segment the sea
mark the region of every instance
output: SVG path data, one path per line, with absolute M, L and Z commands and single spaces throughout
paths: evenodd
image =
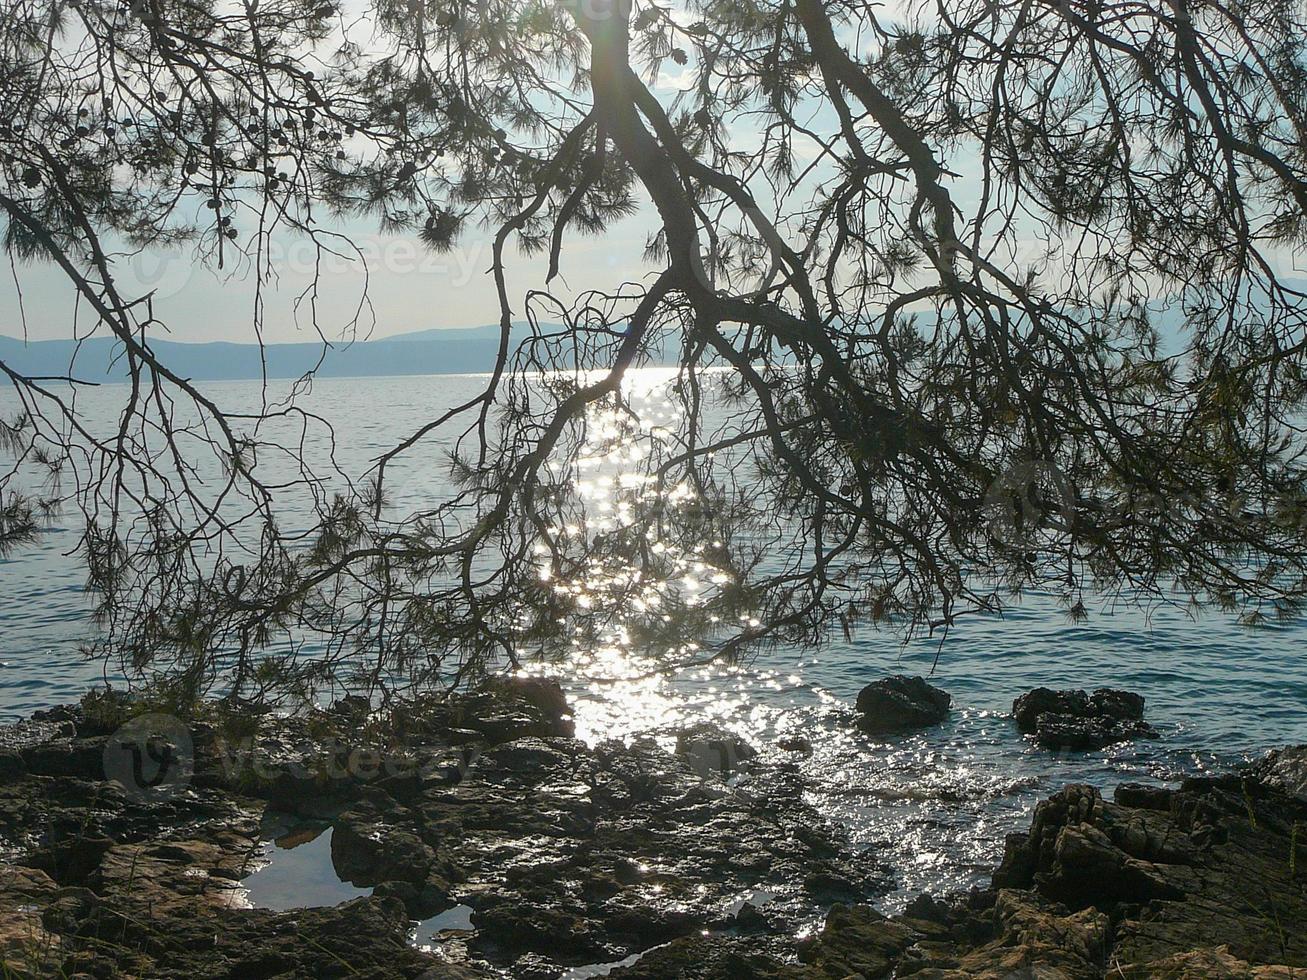
M 576 710 L 579 737 L 593 742 L 657 733 L 705 720 L 714 721 L 760 749 L 762 761 L 799 766 L 811 805 L 894 871 L 895 887 L 882 904 L 891 912 L 920 892 L 941 893 L 987 882 L 1008 833 L 1026 828 L 1036 802 L 1068 783 L 1174 782 L 1188 775 L 1224 770 L 1280 745 L 1307 742 L 1307 625 L 1290 622 L 1249 628 L 1218 612 L 1197 613 L 1180 603 L 1140 607 L 1121 597 L 1089 601 L 1085 620 L 1072 619 L 1052 596 L 1032 591 L 1012 600 L 1001 614 L 965 617 L 946 636 L 906 639 L 892 629 L 862 628 L 818 646 L 775 649 L 745 662 L 646 675 L 640 651 L 615 643 L 577 651 L 573 660 L 548 669 L 562 678 Z M 121 682 L 114 665 L 88 660 L 79 651 L 95 634 L 77 545 L 80 527 L 72 510 L 60 516 L 41 539 L 0 559 L 0 721 L 14 721 L 42 708 L 75 700 L 91 686 Z M 331 423 L 335 436 L 309 439 L 310 452 L 332 452 L 339 472 L 359 479 L 380 453 L 483 386 L 484 375 L 318 379 L 297 400 L 298 407 Z M 1159 737 L 1086 753 L 1049 752 L 1020 735 L 1010 717 L 1013 698 L 1037 686 L 1064 688 L 1120 687 L 1142 694 Z M 852 707 L 862 686 L 896 672 L 922 676 L 951 694 L 953 707 L 947 722 L 925 731 L 888 738 L 860 734 Z M 397 468 L 393 488 L 401 506 L 416 507 L 448 490 L 445 459 L 452 435 L 425 443 L 419 456 Z M 270 396 L 258 382 L 208 382 L 204 389 L 225 410 L 256 412 Z M 654 371 L 636 381 L 648 425 L 673 425 L 676 408 L 666 395 L 667 373 Z M 123 385 L 105 385 L 78 393 L 79 415 L 112 426 L 128 394 Z M 812 744 L 810 756 L 787 753 L 778 745 L 798 736 Z M 609 457 L 594 487 L 620 487 L 610 472 L 621 460 Z M 8 417 L 20 407 L 9 394 L 0 397 L 0 415 Z

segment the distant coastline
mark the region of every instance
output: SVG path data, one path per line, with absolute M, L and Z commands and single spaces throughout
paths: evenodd
M 150 345 L 164 363 L 181 377 L 194 381 L 296 379 L 311 371 L 320 377 L 370 377 L 481 373 L 492 369 L 500 342 L 498 325 L 464 329 L 426 330 L 375 340 L 362 340 L 325 347 L 322 342 L 280 344 L 190 343 L 153 339 Z M 122 382 L 129 377 L 120 342 L 104 336 L 82 340 L 44 340 L 28 342 L 0 334 L 0 360 L 12 370 L 28 376 L 50 378 L 72 377 L 86 383 Z

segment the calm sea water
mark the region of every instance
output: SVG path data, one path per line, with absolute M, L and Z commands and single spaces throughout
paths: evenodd
M 624 737 L 710 717 L 745 736 L 772 759 L 790 758 L 774 746 L 783 735 L 802 734 L 815 746 L 811 758 L 796 761 L 807 777 L 811 802 L 896 869 L 901 886 L 885 903 L 892 908 L 921 889 L 940 891 L 984 880 L 1001 851 L 1004 834 L 1024 827 L 1037 800 L 1073 780 L 1106 786 L 1134 779 L 1166 781 L 1244 760 L 1280 743 L 1307 742 L 1307 627 L 1281 626 L 1249 631 L 1216 614 L 1195 620 L 1175 609 L 1092 608 L 1088 623 L 1071 623 L 1048 597 L 1034 593 L 999 617 L 972 620 L 955 629 L 939 649 L 934 642 L 903 646 L 896 635 L 868 630 L 822 648 L 778 650 L 744 667 L 693 671 L 679 676 L 611 683 L 591 676 L 592 670 L 610 679 L 618 651 L 582 651 L 566 679 L 578 710 L 579 734 L 585 738 Z M 55 528 L 41 543 L 0 561 L 0 720 L 73 699 L 105 677 L 105 669 L 78 656 L 78 643 L 90 635 L 81 569 L 75 556 L 76 528 Z M 329 418 L 336 427 L 336 457 L 344 471 L 356 475 L 379 453 L 425 420 L 479 389 L 480 377 L 319 380 L 303 404 Z M 1096 753 L 1056 755 L 1026 743 L 1007 716 L 1014 696 L 1038 685 L 1057 687 L 1121 686 L 1145 695 L 1150 719 L 1165 737 Z M 951 720 L 930 732 L 876 741 L 855 733 L 850 708 L 861 686 L 890 672 L 929 674 L 939 653 L 931 680 L 954 695 Z M 400 503 L 419 503 L 442 489 L 439 453 L 448 447 L 437 441 L 394 479 Z M 111 422 L 125 391 L 111 386 L 81 394 L 81 411 Z M 258 385 L 232 382 L 208 388 L 223 407 L 248 409 L 259 402 Z

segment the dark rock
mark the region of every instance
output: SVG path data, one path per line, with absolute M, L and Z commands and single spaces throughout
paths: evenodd
M 576 732 L 571 710 L 558 682 L 552 679 L 529 677 L 494 678 L 472 694 L 446 698 L 425 697 L 398 706 L 392 710 L 391 719 L 396 735 L 408 739 L 417 735 L 431 734 L 449 742 L 485 741 L 493 745 L 528 737 L 551 738 L 570 738 Z M 453 733 L 461 733 L 461 738 L 452 738 Z
M 1025 734 L 1033 734 L 1040 716 L 1047 714 L 1055 715 L 1086 716 L 1090 713 L 1088 694 L 1083 690 L 1073 690 L 1057 691 L 1047 688 L 1037 688 L 1015 699 L 1013 706 L 1013 715 L 1019 731 Z
M 517 959 L 512 965 L 511 974 L 514 980 L 556 980 L 566 971 L 563 967 L 551 958 L 537 953 L 527 953 Z
M 921 936 L 909 926 L 890 919 L 868 907 L 835 905 L 831 908 L 818 939 L 801 950 L 802 961 L 820 971 L 820 975 L 834 977 L 862 976 L 867 977 L 889 976 L 898 957 Z
M 1032 882 L 1036 867 L 1035 857 L 1030 846 L 1030 834 L 1025 831 L 1006 835 L 1005 842 L 1005 852 L 999 867 L 995 870 L 991 880 L 994 889 L 1029 887 Z
M 131 694 L 125 691 L 109 687 L 100 687 L 87 692 L 76 706 L 58 706 L 45 713 L 34 717 L 44 717 L 63 722 L 72 722 L 78 735 L 89 737 L 110 735 L 128 721 L 132 714 L 140 710 Z
M 829 872 L 817 872 L 807 876 L 804 881 L 804 887 L 807 892 L 825 902 L 855 900 L 864 891 L 858 884 L 841 874 Z
M 870 734 L 890 733 L 931 726 L 942 722 L 948 715 L 951 703 L 950 695 L 926 682 L 923 678 L 896 675 L 869 684 L 859 694 L 855 707 L 861 715 L 859 726 Z
M 84 922 L 97 912 L 101 903 L 99 896 L 89 889 L 80 887 L 61 888 L 45 907 L 42 916 L 43 923 L 50 932 L 76 932 Z
M 1175 794 L 1174 790 L 1159 786 L 1135 783 L 1117 785 L 1113 795 L 1113 801 L 1122 806 L 1131 808 L 1166 812 L 1170 810 Z
M 74 727 L 80 716 L 78 709 L 71 705 L 65 704 L 53 706 L 47 709 L 34 711 L 31 716 L 31 722 L 45 722 L 58 724 L 69 723 L 74 723 Z
M 501 686 L 510 696 L 514 696 L 533 706 L 558 727 L 557 734 L 563 737 L 569 737 L 574 734 L 574 729 L 568 730 L 568 724 L 572 718 L 573 712 L 558 680 L 551 678 L 528 676 L 515 676 L 500 682 Z
M 252 870 L 250 859 L 257 842 L 240 834 L 215 834 L 213 840 L 153 840 L 137 844 L 116 844 L 108 850 L 88 880 L 88 885 L 107 905 L 139 915 L 144 910 L 151 916 L 202 919 L 220 910 L 239 907 L 243 899 L 238 880 Z
M 76 733 L 75 727 L 71 721 L 65 718 L 34 717 L 14 724 L 0 726 L 0 751 L 19 754 L 61 739 L 71 739 Z
M 0 748 L 0 780 L 12 780 L 26 774 L 26 767 L 19 752 L 15 750 Z
M 776 744 L 781 751 L 796 753 L 806 757 L 811 755 L 813 751 L 813 745 L 808 738 L 801 736 L 787 736 L 779 739 Z
M 313 744 L 278 733 L 263 735 L 254 742 L 247 757 L 241 760 L 230 784 L 253 796 L 266 800 L 277 809 L 307 817 L 320 816 L 324 803 L 329 806 L 351 799 L 358 792 L 358 781 L 350 777 L 349 749 L 340 743 Z
M 1090 695 L 1090 704 L 1099 715 L 1122 720 L 1143 720 L 1145 708 L 1145 699 L 1140 695 L 1119 689 L 1099 688 Z
M 1101 688 L 1088 695 L 1084 690 L 1055 691 L 1047 688 L 1038 688 L 1016 699 L 1013 705 L 1013 715 L 1020 732 L 1032 735 L 1037 743 L 1050 748 L 1080 751 L 1094 750 L 1132 739 L 1157 737 L 1157 731 L 1142 720 L 1145 703 L 1141 696 L 1125 691 Z
M 48 776 L 65 776 L 88 780 L 100 780 L 104 779 L 103 762 L 107 737 L 102 736 L 88 739 L 61 739 L 45 742 L 25 748 L 20 752 L 25 770 L 33 775 Z
M 676 754 L 685 758 L 701 777 L 716 775 L 724 777 L 739 769 L 743 763 L 756 757 L 758 751 L 744 740 L 715 724 L 704 722 L 676 732 Z
M 1263 784 L 1276 790 L 1301 803 L 1307 804 L 1307 746 L 1297 746 L 1274 750 L 1252 766 L 1251 773 L 1254 778 Z
M 1034 734 L 1035 741 L 1044 747 L 1074 751 L 1092 751 L 1133 739 L 1154 738 L 1158 733 L 1148 724 L 1141 722 L 1125 722 L 1104 717 L 1090 718 L 1079 718 L 1045 715 L 1040 718 Z
M 363 723 L 372 710 L 372 703 L 368 698 L 358 695 L 351 694 L 338 699 L 327 709 L 328 713 L 352 724 Z
M 511 901 L 502 902 L 491 899 L 474 912 L 470 921 L 483 940 L 479 945 L 482 950 L 497 959 L 513 953 L 566 950 L 566 960 L 586 962 L 603 953 L 605 947 L 598 942 L 587 919 L 557 901 L 522 903 Z
M 550 737 L 570 734 L 575 729 L 570 726 L 561 725 L 549 720 L 543 720 L 533 712 L 503 710 L 499 711 L 489 711 L 465 722 L 468 728 L 474 731 L 484 740 L 494 746 L 526 737 Z
M 107 837 L 93 834 L 85 834 L 57 841 L 31 851 L 24 859 L 25 865 L 45 871 L 55 881 L 65 885 L 80 885 L 98 868 L 104 856 L 114 845 L 114 841 Z
M 418 975 L 417 980 L 488 980 L 495 975 L 484 972 L 473 967 L 441 960 L 438 965 L 434 966 Z
M 734 980 L 825 980 L 825 974 L 788 960 L 792 954 L 786 941 L 757 935 L 737 936 L 726 934 L 715 934 L 708 936 L 694 935 L 645 951 L 634 964 L 616 967 L 606 974 L 609 980 Z
M 124 941 L 140 946 L 157 964 L 151 975 L 246 978 L 280 976 L 325 978 L 348 977 L 352 980 L 412 980 L 433 974 L 442 978 L 486 976 L 476 971 L 446 964 L 407 945 L 409 918 L 402 904 L 393 899 L 365 897 L 330 908 L 297 910 L 290 913 L 271 913 L 264 910 L 223 910 L 191 922 L 178 918 L 167 919 L 167 931 L 156 922 L 144 921 L 125 930 Z
M 762 909 L 751 903 L 745 902 L 730 920 L 729 925 L 738 932 L 756 932 L 772 934 L 779 934 L 788 931 L 783 924 L 779 924 Z
M 403 881 L 413 885 L 424 884 L 437 862 L 435 851 L 422 840 L 411 826 L 407 811 L 397 806 L 386 807 L 384 795 L 374 794 L 371 798 L 359 801 L 340 814 L 335 821 L 331 841 L 332 864 L 340 878 L 359 887 L 371 887 L 382 883 Z
M 58 936 L 47 930 L 43 921 L 43 909 L 49 909 L 57 899 L 58 887 L 41 869 L 0 864 L 0 976 L 21 978 L 59 975 Z
M 378 897 L 393 897 L 403 902 L 411 918 L 423 921 L 451 908 L 456 904 L 451 897 L 449 882 L 437 877 L 431 877 L 423 884 L 417 884 L 407 881 L 386 881 L 379 884 L 373 889 L 373 896 Z
M 916 896 L 906 904 L 903 917 L 922 921 L 946 924 L 951 920 L 951 910 L 947 903 L 928 893 L 923 893 Z

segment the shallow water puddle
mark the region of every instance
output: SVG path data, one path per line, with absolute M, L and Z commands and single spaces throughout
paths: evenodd
M 242 881 L 248 907 L 285 911 L 299 908 L 328 907 L 372 894 L 372 888 L 360 888 L 340 879 L 333 864 L 331 852 L 332 826 L 324 821 L 306 822 L 274 815 L 266 818 L 263 830 L 266 839 L 261 857 L 265 864 Z M 419 948 L 432 949 L 453 938 L 450 934 L 473 932 L 471 907 L 460 904 L 424 921 L 414 922 L 409 943 Z
M 633 954 L 619 961 L 603 964 L 598 964 L 576 967 L 562 974 L 559 980 L 591 980 L 595 978 L 607 976 L 612 970 L 633 966 L 644 957 L 655 950 L 663 947 L 659 945 Z
M 270 838 L 265 845 L 262 859 L 268 863 L 242 881 L 250 907 L 283 911 L 297 908 L 330 907 L 371 893 L 371 889 L 359 888 L 341 880 L 335 871 L 331 856 L 332 827 L 324 823 L 273 824 L 268 829 Z
M 777 894 L 763 889 L 755 889 L 738 897 L 727 909 L 728 915 L 732 917 L 739 915 L 745 906 L 751 906 L 756 909 L 760 909 L 777 899 Z
M 471 922 L 473 910 L 470 906 L 460 904 L 424 921 L 417 923 L 409 943 L 419 948 L 429 948 L 441 941 L 442 934 L 454 932 L 473 932 L 474 928 Z

